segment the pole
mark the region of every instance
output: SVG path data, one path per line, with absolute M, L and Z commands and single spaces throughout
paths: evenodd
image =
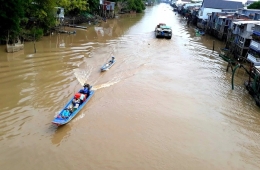
M 35 40 L 35 29 L 34 31 L 34 53 L 36 53 L 36 49 Z
M 232 83 L 231 81 L 232 85 L 232 90 L 234 90 L 234 77 L 236 69 L 240 67 L 240 64 L 238 64 L 234 69 L 232 72 Z
M 213 39 L 213 50 L 214 52 L 215 41 Z
M 34 53 L 36 53 L 36 49 L 35 40 L 35 30 L 36 32 L 35 28 L 36 30 L 35 25 L 35 21 L 34 24 Z

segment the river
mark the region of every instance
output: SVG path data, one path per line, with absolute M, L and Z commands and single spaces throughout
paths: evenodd
M 247 78 L 246 73 L 241 69 L 237 71 L 235 78 L 235 89 L 231 90 L 231 73 L 226 71 L 227 63 L 218 57 L 218 49 L 224 47 L 224 42 L 219 41 L 208 35 L 199 37 L 195 35 L 194 27 L 187 25 L 184 19 L 174 13 L 168 4 L 160 4 L 152 7 L 148 7 L 143 14 L 133 14 L 104 22 L 95 27 L 91 26 L 86 30 L 77 29 L 76 35 L 56 34 L 44 37 L 41 41 L 36 42 L 36 54 L 33 42 L 25 42 L 25 50 L 11 54 L 4 53 L 4 46 L 0 47 L 0 153 L 0 170 L 7 170 L 50 170 L 65 169 L 110 170 L 122 169 L 135 170 L 243 170 L 247 169 L 254 170 L 260 169 L 260 111 L 242 84 Z M 93 85 L 95 93 L 89 102 L 69 124 L 58 128 L 50 122 L 54 117 L 85 81 Z M 163 39 L 155 39 L 153 30 L 159 22 L 164 22 L 173 27 L 173 36 L 171 40 Z M 99 68 L 114 55 L 117 63 L 108 71 L 101 73 Z M 215 40 L 215 47 L 216 51 L 212 51 L 213 40 Z M 70 31 L 74 28 L 65 28 Z

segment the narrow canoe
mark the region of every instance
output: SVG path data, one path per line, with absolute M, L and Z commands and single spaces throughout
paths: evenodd
M 114 59 L 112 63 L 109 62 L 105 64 L 101 67 L 101 71 L 104 72 L 102 71 L 106 71 L 110 68 L 115 64 L 116 60 L 115 61 Z
M 53 120 L 52 123 L 58 126 L 60 126 L 66 124 L 72 120 L 78 113 L 88 102 L 93 95 L 94 94 L 94 90 L 90 90 L 90 94 L 89 95 L 81 105 L 79 105 L 78 109 L 75 110 L 67 117 L 66 118 L 62 117 L 62 114 L 66 109 L 67 108 L 72 105 L 72 100 L 73 102 L 74 96 L 66 105 Z

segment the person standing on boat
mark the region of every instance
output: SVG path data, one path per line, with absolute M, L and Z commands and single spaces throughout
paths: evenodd
M 116 57 L 112 57 L 112 59 L 108 62 L 111 64 L 114 62 L 115 58 Z

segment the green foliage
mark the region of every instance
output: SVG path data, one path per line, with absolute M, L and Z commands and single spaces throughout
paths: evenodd
M 0 40 L 5 40 L 8 34 L 10 35 L 10 38 L 14 38 L 19 35 L 20 31 L 20 26 L 21 18 L 23 18 L 24 14 L 24 0 L 10 0 L 6 1 L 4 0 L 0 0 L 1 5 L 0 8 L 0 22 L 1 20 L 0 28 L 0 32 L 1 32 L 0 36 Z
M 98 12 L 99 8 L 99 0 L 88 0 L 88 11 L 92 13 Z
M 0 0 L 1 5 L 0 8 L 0 20 L 2 24 L 0 24 L 0 40 L 6 40 L 8 34 L 10 39 L 15 38 L 18 36 L 25 35 L 31 39 L 35 34 L 36 39 L 38 39 L 47 32 L 48 32 L 50 28 L 55 27 L 56 21 L 54 14 L 54 7 L 60 6 L 65 9 L 66 14 L 72 15 L 76 15 L 83 14 L 87 12 L 93 13 L 98 12 L 99 8 L 99 0 L 7 0 Z M 145 9 L 144 0 L 113 0 L 117 3 L 121 2 L 122 6 L 121 8 L 125 8 L 135 11 L 139 13 Z
M 59 0 L 57 3 L 58 6 L 65 8 L 65 10 L 66 10 L 68 14 L 73 15 L 77 15 L 81 13 L 83 11 L 87 11 L 89 9 L 88 2 L 87 0 Z
M 26 5 L 26 15 L 28 22 L 22 27 L 25 29 L 29 29 L 34 28 L 34 27 L 43 29 L 44 32 L 47 32 L 51 27 L 55 26 L 54 9 L 55 5 L 56 7 L 56 2 L 52 0 L 28 0 L 28 2 Z
M 255 2 L 251 4 L 246 8 L 250 9 L 260 9 L 260 1 L 256 1 L 258 2 Z
M 136 13 L 141 13 L 145 8 L 145 6 L 142 0 L 127 0 L 127 5 L 129 10 L 132 10 L 138 12 Z
M 35 35 L 35 39 L 38 40 L 43 36 L 43 29 L 41 28 L 34 28 L 30 31 L 32 32 L 30 33 Z

